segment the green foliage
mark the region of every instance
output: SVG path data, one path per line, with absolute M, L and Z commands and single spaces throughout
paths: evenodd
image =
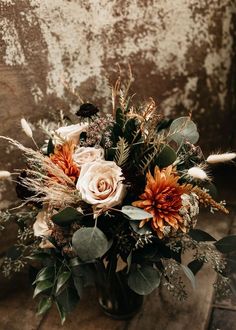
M 149 265 L 137 265 L 133 267 L 132 266 L 128 277 L 128 284 L 131 289 L 138 294 L 143 295 L 149 294 L 150 293 L 156 288 L 160 285 L 160 281 L 161 277 L 160 272 L 155 268 Z
M 216 249 L 222 253 L 228 253 L 236 251 L 236 235 L 229 235 L 231 236 L 227 236 L 219 240 L 215 243 L 215 247 L 218 248 Z
M 116 121 L 117 125 L 119 125 L 121 129 L 123 129 L 126 119 L 126 117 L 122 110 L 119 108 L 117 108 L 116 113 Z
M 193 144 L 194 144 L 198 141 L 199 137 L 199 133 L 198 133 L 196 124 L 189 118 L 191 117 L 179 117 L 172 122 L 170 126 L 168 138 L 169 141 L 175 141 L 179 146 L 183 144 L 183 142 L 187 141 Z
M 205 241 L 216 241 L 216 239 L 206 232 L 202 230 L 198 229 L 191 229 L 188 234 L 189 234 L 190 237 L 194 240 L 198 242 Z
M 67 286 L 56 298 L 57 305 L 61 318 L 62 322 L 62 324 L 65 319 L 67 314 L 71 312 L 76 306 L 79 301 L 79 297 L 76 290 L 73 289 L 75 288 L 71 286 Z
M 127 205 L 122 207 L 121 211 L 132 220 L 139 221 L 145 219 L 151 218 L 154 216 L 140 208 L 135 207 L 133 206 Z
M 35 298 L 37 295 L 53 287 L 53 282 L 52 282 L 48 280 L 43 280 L 39 282 L 38 282 L 35 288 L 33 297 Z
M 72 243 L 73 247 L 77 254 L 80 259 L 84 261 L 91 260 L 101 257 L 106 253 L 110 246 L 108 241 L 106 237 L 102 231 L 96 227 L 89 227 L 85 228 L 81 228 L 77 230 L 74 234 L 72 238 Z
M 176 152 L 169 146 L 167 145 L 165 145 L 161 150 L 159 154 L 156 157 L 154 161 L 154 164 L 161 168 L 167 167 L 168 166 L 174 163 L 174 162 L 177 158 Z
M 114 160 L 118 166 L 122 167 L 127 161 L 129 156 L 130 150 L 129 144 L 127 143 L 125 139 L 120 137 L 118 142 L 117 145 Z
M 67 226 L 71 224 L 71 223 L 82 219 L 83 218 L 83 214 L 75 209 L 71 207 L 66 207 L 66 208 L 56 214 L 52 216 L 52 221 L 56 224 L 60 226 Z
M 52 298 L 50 297 L 42 297 L 38 305 L 38 309 L 37 313 L 38 315 L 42 315 L 44 314 L 51 308 L 52 304 Z
M 43 281 L 50 279 L 52 279 L 54 275 L 54 267 L 50 266 L 48 266 L 43 268 L 38 272 L 38 273 L 34 282 L 32 283 L 34 284 L 38 282 Z
M 57 279 L 57 283 L 56 287 L 55 294 L 58 294 L 61 289 L 69 279 L 71 276 L 71 272 L 69 271 L 65 271 L 63 272 L 59 275 Z

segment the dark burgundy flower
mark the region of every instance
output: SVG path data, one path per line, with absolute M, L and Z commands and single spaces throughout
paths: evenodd
M 98 113 L 99 111 L 99 109 L 94 105 L 90 103 L 85 103 L 81 105 L 79 109 L 76 113 L 77 116 L 84 117 L 89 117 L 89 118 Z

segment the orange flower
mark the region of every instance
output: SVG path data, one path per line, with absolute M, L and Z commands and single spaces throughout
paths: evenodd
M 75 144 L 73 142 L 69 141 L 62 145 L 58 145 L 55 147 L 54 154 L 51 154 L 50 157 L 51 161 L 64 171 L 64 172 L 69 178 L 75 182 L 78 177 L 79 177 L 80 171 L 73 159 L 73 153 L 75 148 Z
M 132 205 L 143 209 L 153 215 L 153 219 L 146 219 L 141 222 L 140 226 L 142 227 L 146 222 L 151 221 L 152 228 L 157 234 L 159 238 L 163 238 L 164 234 L 164 227 L 167 226 L 173 227 L 176 230 L 180 229 L 186 233 L 186 229 L 183 225 L 183 220 L 179 212 L 182 205 L 181 195 L 185 193 L 189 193 L 192 187 L 191 185 L 187 184 L 181 185 L 178 183 L 179 177 L 173 170 L 172 166 L 170 166 L 161 170 L 156 166 L 154 171 L 154 175 L 153 177 L 149 171 L 146 176 L 147 180 L 145 190 L 143 194 L 138 197 L 142 200 L 134 201 Z

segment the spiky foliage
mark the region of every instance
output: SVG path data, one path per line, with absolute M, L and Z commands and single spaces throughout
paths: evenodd
M 130 149 L 129 145 L 125 139 L 120 137 L 118 143 L 117 142 L 116 153 L 114 159 L 117 165 L 121 167 L 124 166 L 128 159 L 130 151 Z

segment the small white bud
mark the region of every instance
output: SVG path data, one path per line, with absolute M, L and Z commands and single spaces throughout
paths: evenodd
M 33 136 L 32 130 L 28 122 L 23 118 L 21 120 L 21 125 L 22 129 L 28 137 L 32 138 Z
M 11 173 L 7 171 L 0 171 L 0 179 L 7 179 L 11 177 Z
M 225 153 L 223 154 L 213 154 L 209 156 L 208 157 L 206 160 L 207 163 L 212 164 L 226 162 L 233 160 L 236 156 L 236 153 Z
M 195 179 L 206 180 L 208 179 L 208 175 L 207 174 L 204 170 L 199 167 L 195 166 L 196 167 L 193 167 L 189 169 L 188 168 L 187 174 L 193 178 Z

